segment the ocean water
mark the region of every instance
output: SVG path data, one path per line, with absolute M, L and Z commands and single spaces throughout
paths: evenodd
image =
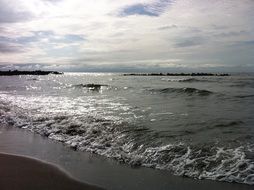
M 62 75 L 34 76 L 0 76 L 0 122 L 4 125 L 10 125 L 25 129 L 64 143 L 65 145 L 78 151 L 86 151 L 105 156 L 136 167 L 148 167 L 170 171 L 173 175 L 185 176 L 197 179 L 208 179 L 222 181 L 242 183 L 254 185 L 254 75 L 237 75 L 222 77 L 200 77 L 134 76 L 124 76 L 120 74 L 100 73 L 66 73 Z

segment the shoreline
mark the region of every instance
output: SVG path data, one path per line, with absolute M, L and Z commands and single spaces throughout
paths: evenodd
M 43 163 L 50 163 L 50 166 L 57 166 L 56 168 L 61 168 L 60 171 L 66 171 L 75 182 L 77 180 L 86 184 L 92 184 L 110 190 L 127 190 L 131 189 L 146 190 L 162 190 L 171 189 L 184 190 L 195 189 L 200 190 L 204 189 L 209 190 L 249 190 L 254 187 L 250 185 L 232 183 L 228 183 L 209 180 L 197 180 L 190 178 L 181 177 L 172 175 L 170 172 L 163 170 L 158 170 L 142 167 L 133 168 L 125 164 L 121 164 L 113 160 L 101 156 L 86 152 L 75 151 L 59 142 L 51 140 L 38 134 L 33 133 L 30 131 L 9 126 L 2 126 L 0 129 L 0 152 L 4 152 L 10 154 L 21 155 L 30 158 L 36 158 L 36 160 L 43 160 Z M 0 167 L 2 163 L 0 159 Z M 18 177 L 13 178 L 17 179 Z M 1 166 L 0 169 L 2 171 Z
M 50 164 L 37 159 L 32 158 L 28 157 L 0 152 L 0 184 L 1 190 L 10 190 L 8 189 L 17 190 L 27 190 L 31 189 L 46 190 L 44 189 L 51 190 L 63 190 L 67 189 L 80 190 L 102 190 L 102 188 L 97 187 L 80 182 L 74 179 L 66 173 L 56 166 Z

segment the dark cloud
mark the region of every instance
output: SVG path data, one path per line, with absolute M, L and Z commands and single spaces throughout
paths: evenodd
M 12 43 L 4 43 L 0 42 L 0 53 L 6 54 L 9 53 L 19 53 L 24 51 L 24 49 L 21 45 Z
M 23 11 L 18 10 L 18 11 L 14 9 L 14 6 L 9 1 L 5 0 L 0 0 L 0 23 L 10 23 L 21 22 L 29 20 L 33 17 L 31 13 L 25 10 Z
M 172 25 L 159 27 L 158 30 L 166 30 L 171 29 L 178 28 L 178 26 L 174 24 Z
M 216 30 L 224 30 L 228 29 L 228 26 L 222 25 L 218 25 L 214 24 L 210 26 L 212 27 L 212 28 Z
M 85 39 L 81 36 L 79 35 L 70 34 L 66 35 L 62 38 L 64 38 L 64 41 L 69 42 L 84 41 Z
M 228 32 L 223 32 L 213 35 L 216 37 L 230 37 L 239 36 L 247 34 L 247 31 L 243 30 L 239 31 L 236 32 L 234 31 Z
M 174 44 L 174 47 L 178 48 L 182 48 L 195 46 L 204 44 L 205 40 L 201 37 L 193 37 L 191 38 L 181 39 L 180 41 Z
M 6 43 L 7 41 L 7 43 L 15 41 L 14 40 L 14 39 L 2 36 L 0 36 L 0 43 Z
M 2 33 L 6 32 L 6 27 L 0 26 L 0 32 Z
M 239 45 L 245 47 L 250 47 L 250 45 L 253 49 L 254 45 L 254 40 L 249 40 L 247 41 L 240 41 L 235 43 L 234 45 Z
M 21 70 L 49 70 L 51 69 L 46 69 L 51 66 L 47 64 L 35 63 L 30 63 L 22 64 L 14 63 L 10 63 L 0 62 L 0 70 L 16 70 L 14 69 Z
M 180 42 L 175 44 L 175 47 L 181 48 L 182 47 L 189 47 L 198 45 L 201 43 L 194 41 L 190 40 L 186 40 L 182 42 Z

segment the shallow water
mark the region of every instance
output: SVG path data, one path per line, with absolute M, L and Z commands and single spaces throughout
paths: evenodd
M 154 76 L 148 77 L 136 76 L 124 76 L 117 74 L 78 73 L 69 73 L 62 75 L 36 76 L 0 76 L 0 122 L 27 129 L 62 142 L 71 147 L 78 150 L 91 152 L 115 159 L 133 166 L 142 166 L 168 170 L 177 175 L 201 179 L 209 179 L 250 184 L 254 184 L 254 119 L 253 115 L 254 107 L 254 76 L 243 75 L 224 77 L 176 77 Z
M 120 164 L 116 161 L 102 156 L 91 153 L 73 150 L 63 144 L 26 130 L 20 129 L 16 127 L 7 126 L 5 127 L 1 126 L 0 131 L 0 152 L 3 152 L 11 154 L 16 154 L 36 158 L 57 166 L 66 173 L 72 176 L 72 177 L 85 183 L 93 184 L 110 190 L 166 190 L 170 189 L 175 190 L 187 190 L 191 189 L 200 190 L 206 189 L 207 190 L 251 190 L 253 186 L 241 184 L 217 182 L 210 180 L 194 180 L 190 178 L 174 176 L 165 170 L 158 170 L 145 167 L 130 167 L 126 164 Z

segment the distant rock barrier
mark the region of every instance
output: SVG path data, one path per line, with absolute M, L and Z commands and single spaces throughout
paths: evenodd
M 126 73 L 128 74 L 123 74 L 123 76 L 230 76 L 230 74 L 224 73 L 221 74 L 217 73 Z
M 0 71 L 0 76 L 6 76 L 21 75 L 45 75 L 54 74 L 58 75 L 59 74 L 63 74 L 62 72 L 52 71 L 43 71 L 39 70 L 33 71 L 24 71 L 12 70 L 14 71 L 8 70 L 10 71 Z

